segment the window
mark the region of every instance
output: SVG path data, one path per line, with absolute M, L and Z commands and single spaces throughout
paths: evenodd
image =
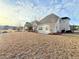
M 59 20 L 60 24 L 62 20 Z
M 42 30 L 42 27 L 39 27 L 39 30 Z
M 46 27 L 46 30 L 48 30 L 48 27 Z
M 56 27 L 56 31 L 58 29 L 57 25 Z

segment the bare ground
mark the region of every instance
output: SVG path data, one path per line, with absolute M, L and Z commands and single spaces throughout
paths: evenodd
M 64 35 L 66 34 L 62 35 L 46 35 L 34 33 L 28 32 L 17 32 L 19 33 L 15 33 L 7 34 L 5 35 L 0 37 L 0 59 L 79 59 L 79 35 L 72 34 Z

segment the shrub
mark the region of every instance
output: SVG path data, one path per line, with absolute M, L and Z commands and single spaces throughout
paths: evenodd
M 69 30 L 67 31 L 65 32 L 67 33 L 74 33 L 70 30 Z
M 3 31 L 2 33 L 9 33 L 7 31 Z

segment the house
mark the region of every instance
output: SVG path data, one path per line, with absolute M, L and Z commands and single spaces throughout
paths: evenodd
M 32 23 L 33 27 L 33 30 L 38 32 L 39 33 L 48 34 L 52 33 L 56 33 L 64 31 L 66 31 L 70 30 L 70 26 L 69 22 L 70 18 L 66 17 L 64 17 L 60 18 L 60 17 L 54 14 L 51 14 L 47 16 L 43 18 L 43 19 L 38 22 L 36 22 L 36 21 Z
M 66 31 L 64 32 L 71 30 L 70 27 L 70 23 L 69 25 L 70 18 L 68 17 L 63 17 L 61 18 L 59 24 L 60 22 L 60 30 L 61 32 Z
M 32 22 L 33 31 L 36 32 L 37 32 L 37 28 L 40 23 L 41 22 L 39 22 L 36 20 Z

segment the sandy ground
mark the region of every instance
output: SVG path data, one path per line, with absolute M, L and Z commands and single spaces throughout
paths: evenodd
M 17 33 L 10 33 L 0 37 L 0 59 L 79 59 L 79 35 L 72 34 L 64 35 L 66 34 L 62 35 L 46 35 L 34 33 L 28 32 L 19 32 Z

